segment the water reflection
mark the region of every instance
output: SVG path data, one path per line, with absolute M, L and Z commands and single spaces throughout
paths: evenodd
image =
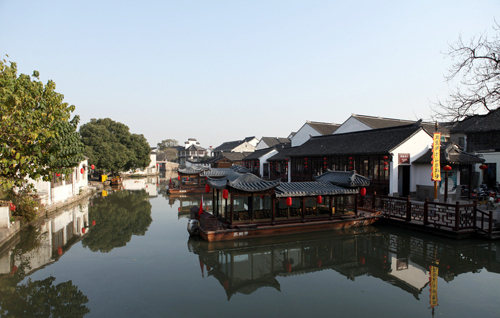
M 36 316 L 49 317 L 53 316 L 60 317 L 66 316 L 81 317 L 90 312 L 89 308 L 85 305 L 88 301 L 87 297 L 70 280 L 54 285 L 55 277 L 51 276 L 41 280 L 31 280 L 23 281 L 27 276 L 44 267 L 56 261 L 78 241 L 89 230 L 88 217 L 89 210 L 88 202 L 70 207 L 24 229 L 10 241 L 0 247 L 0 316 L 25 317 L 32 317 Z
M 286 236 L 276 238 L 223 242 L 207 242 L 191 237 L 188 242 L 188 249 L 193 253 L 198 255 L 202 276 L 216 278 L 225 292 L 229 301 L 235 293 L 250 294 L 262 287 L 270 287 L 281 292 L 281 286 L 276 278 L 307 274 L 325 270 L 332 270 L 353 281 L 358 277 L 367 275 L 377 278 L 410 294 L 417 299 L 422 298 L 423 291 L 429 289 L 429 293 L 425 293 L 431 308 L 438 304 L 438 277 L 450 283 L 459 275 L 484 269 L 498 274 L 500 268 L 500 261 L 495 243 L 476 241 L 451 241 L 419 234 L 408 234 L 393 228 L 385 228 L 380 231 L 372 227 L 346 231 L 337 231 L 326 233 Z
M 195 207 L 198 211 L 203 197 L 203 209 L 206 211 L 212 211 L 212 195 L 192 194 L 188 196 L 184 195 L 168 196 L 169 204 L 171 207 L 177 203 L 179 203 L 178 210 L 178 219 L 185 218 L 189 218 L 191 209 Z
M 152 221 L 151 212 L 151 204 L 147 200 L 149 195 L 145 190 L 135 191 L 122 190 L 109 193 L 106 197 L 95 198 L 92 202 L 89 211 L 89 216 L 96 224 L 88 234 L 82 239 L 82 245 L 94 252 L 98 251 L 107 253 L 115 248 L 125 246 L 131 239 L 132 235 L 144 235 Z

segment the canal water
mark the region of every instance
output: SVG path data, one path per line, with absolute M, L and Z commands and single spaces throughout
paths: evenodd
M 111 190 L 54 214 L 0 247 L 0 317 L 293 317 L 500 317 L 500 255 L 498 243 L 478 240 L 455 241 L 389 227 L 374 226 L 354 231 L 332 231 L 313 234 L 216 243 L 209 243 L 189 237 L 186 229 L 190 206 L 199 206 L 201 197 L 169 197 L 164 186 L 169 180 L 149 179 L 131 179 L 120 189 Z M 210 208 L 212 198 L 204 196 L 204 206 Z

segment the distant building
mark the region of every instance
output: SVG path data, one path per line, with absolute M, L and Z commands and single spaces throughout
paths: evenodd
M 340 124 L 317 122 L 308 121 L 295 133 L 291 135 L 291 146 L 294 147 L 302 145 L 312 137 L 330 135 L 334 132 L 339 128 Z
M 256 147 L 259 141 L 256 137 L 247 137 L 242 140 L 231 141 L 225 142 L 219 146 L 212 150 L 213 156 L 216 157 L 220 156 L 223 152 L 237 152 L 241 153 L 248 152 L 252 152 L 256 150 Z
M 194 138 L 189 138 L 184 144 L 184 149 L 180 149 L 178 153 L 179 164 L 186 165 L 186 160 L 194 161 L 198 161 L 209 155 L 206 149 L 200 146 L 200 143 Z
M 262 137 L 256 147 L 257 150 L 273 147 L 280 144 L 283 145 L 288 145 L 290 144 L 290 140 L 289 138 L 279 137 Z

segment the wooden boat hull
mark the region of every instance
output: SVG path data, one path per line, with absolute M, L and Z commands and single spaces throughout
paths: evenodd
M 241 227 L 212 231 L 205 231 L 200 228 L 199 231 L 199 235 L 205 240 L 211 242 L 215 241 L 236 240 L 240 239 L 264 237 L 300 233 L 305 233 L 321 231 L 335 230 L 339 230 L 367 226 L 373 224 L 381 215 L 381 213 L 376 213 L 366 216 L 350 218 L 319 221 L 300 222 L 288 224 L 280 224 L 250 228 Z

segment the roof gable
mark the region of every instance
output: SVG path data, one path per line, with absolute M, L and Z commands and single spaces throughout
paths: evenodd
M 341 126 L 338 124 L 330 123 L 316 122 L 312 122 L 308 121 L 307 124 L 312 128 L 322 135 L 330 135 Z

